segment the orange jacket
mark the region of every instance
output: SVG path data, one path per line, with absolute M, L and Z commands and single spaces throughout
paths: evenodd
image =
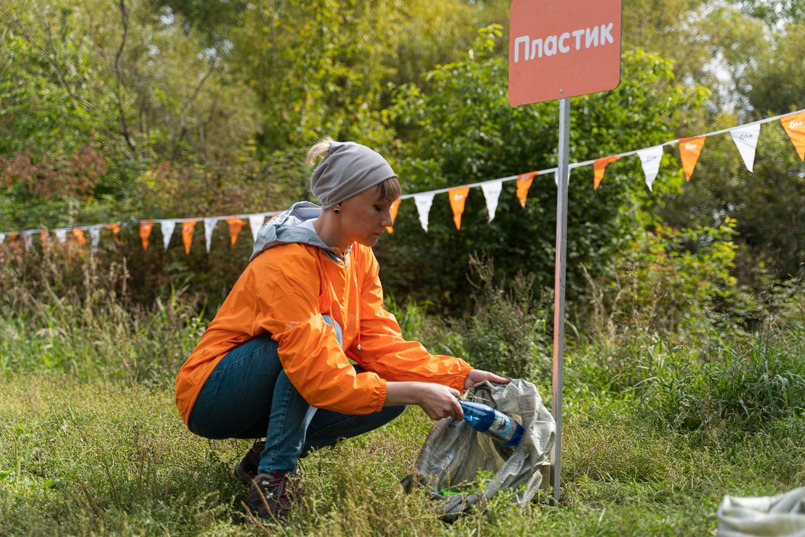
M 379 267 L 371 248 L 355 244 L 340 263 L 319 247 L 308 244 L 291 243 L 274 246 L 253 258 L 193 351 L 179 371 L 175 393 L 176 404 L 185 423 L 206 380 L 223 356 L 235 347 L 267 331 L 278 343 L 279 358 L 288 377 L 307 402 L 314 407 L 350 414 L 367 414 L 382 409 L 386 396 L 386 381 L 424 381 L 442 384 L 461 390 L 470 365 L 458 358 L 430 354 L 418 343 L 404 340 L 395 318 L 383 308 L 382 290 L 378 275 Z M 341 325 L 343 349 L 338 343 L 334 328 L 323 321 L 322 314 L 328 314 Z M 368 372 L 358 375 L 350 363 L 351 358 Z

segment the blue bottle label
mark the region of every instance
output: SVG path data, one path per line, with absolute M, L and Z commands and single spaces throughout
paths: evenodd
M 494 420 L 488 431 L 504 441 L 509 440 L 513 435 L 512 420 L 502 413 L 496 411 Z

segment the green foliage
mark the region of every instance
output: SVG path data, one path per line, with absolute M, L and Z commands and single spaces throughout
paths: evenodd
M 791 20 L 779 31 L 772 34 L 771 44 L 765 43 L 760 52 L 763 54 L 762 61 L 748 63 L 744 76 L 751 82 L 739 85 L 739 91 L 756 111 L 765 114 L 784 114 L 793 109 L 802 108 L 802 94 L 795 89 L 805 84 L 805 76 L 802 59 L 795 54 L 805 46 L 805 22 L 800 18 Z M 805 2 L 799 7 L 805 14 Z
M 143 178 L 171 167 L 189 169 L 226 185 L 224 196 L 237 188 L 256 187 L 254 179 L 266 182 L 259 163 L 242 163 L 256 129 L 250 91 L 234 77 L 223 60 L 223 51 L 202 48 L 192 34 L 177 34 L 173 25 L 156 20 L 144 4 L 117 7 L 108 15 L 105 2 L 74 2 L 67 0 L 31 6 L 17 1 L 3 7 L 3 37 L 0 47 L 7 59 L 0 73 L 0 106 L 4 120 L 0 125 L 0 222 L 4 229 L 69 227 L 113 220 L 134 213 L 143 218 L 151 213 L 149 202 L 161 201 L 158 196 L 141 198 Z M 194 195 L 193 209 L 207 206 L 206 194 Z M 175 202 L 157 207 L 161 216 L 175 208 Z M 178 189 L 186 177 L 178 173 L 171 178 Z M 223 214 L 231 214 L 236 199 L 232 199 Z M 191 168 L 204 165 L 203 173 Z
M 68 227 L 131 218 L 170 218 L 241 213 L 283 208 L 307 194 L 308 169 L 300 164 L 307 145 L 323 135 L 354 139 L 378 148 L 393 162 L 409 192 L 485 180 L 552 166 L 555 160 L 556 104 L 550 103 L 513 108 L 506 102 L 505 28 L 508 2 L 341 2 L 270 2 L 155 0 L 110 4 L 102 1 L 51 0 L 37 3 L 10 0 L 2 4 L 0 74 L 0 228 L 6 230 Z M 724 99 L 739 106 L 734 116 L 715 117 L 721 127 L 748 115 L 784 111 L 798 105 L 797 50 L 800 34 L 796 2 L 778 2 L 780 9 L 762 12 L 755 1 L 736 7 L 705 2 L 631 1 L 624 9 L 623 81 L 616 91 L 572 99 L 571 160 L 585 160 L 673 139 L 684 127 L 685 135 L 706 130 Z M 800 169 L 779 131 L 764 156 L 762 144 L 754 177 L 743 172 L 730 143 L 709 142 L 692 184 L 682 188 L 680 176 L 664 168 L 652 196 L 642 186 L 640 166 L 633 157 L 611 164 L 602 187 L 591 193 L 585 168 L 573 173 L 571 189 L 568 295 L 571 300 L 583 291 L 582 264 L 597 275 L 598 261 L 623 248 L 655 212 L 676 227 L 719 227 L 724 217 L 737 218 L 740 250 L 735 275 L 746 282 L 760 259 L 780 278 L 801 273 L 801 246 L 792 230 L 800 220 Z M 473 306 L 464 288 L 470 253 L 484 253 L 497 261 L 498 276 L 510 282 L 520 269 L 534 273 L 536 287 L 548 287 L 552 274 L 555 193 L 550 176 L 536 178 L 524 211 L 514 197 L 512 182 L 505 183 L 496 218 L 489 223 L 479 188 L 469 196 L 462 232 L 452 230 L 449 207 L 439 195 L 433 205 L 429 235 L 423 235 L 411 203 L 401 206 L 397 233 L 377 249 L 385 267 L 385 285 L 403 298 L 469 312 Z M 136 285 L 148 302 L 172 285 L 215 295 L 235 279 L 230 250 L 217 257 L 150 254 L 143 260 L 134 241 L 123 251 L 136 281 L 160 280 L 159 285 Z M 713 59 L 721 57 L 731 86 L 714 81 Z M 695 83 L 707 83 L 714 91 L 707 93 Z
M 155 9 L 159 11 L 163 17 L 174 18 L 178 15 L 182 18 L 182 26 L 185 31 L 193 30 L 203 33 L 206 42 L 211 46 L 222 46 L 232 28 L 237 26 L 249 2 L 241 0 L 149 0 Z
M 76 252 L 47 250 L 40 256 L 36 256 L 36 265 L 20 263 L 16 256 L 6 260 L 0 271 L 0 290 L 3 298 L 0 304 L 0 375 L 6 377 L 20 375 L 66 375 L 75 379 L 114 378 L 144 385 L 172 386 L 176 372 L 196 344 L 204 328 L 195 303 L 183 297 L 181 291 L 172 292 L 166 303 L 158 299 L 151 309 L 135 303 L 129 297 L 129 276 L 126 265 L 112 264 L 108 271 L 102 271 L 93 255 L 71 260 L 75 265 L 65 270 L 65 257 L 75 256 Z M 80 282 L 68 279 L 75 269 L 80 272 Z
M 472 256 L 470 261 L 473 313 L 465 318 L 452 318 L 443 323 L 428 313 L 434 304 L 409 300 L 403 308 L 390 298 L 386 298 L 386 306 L 396 317 L 406 338 L 421 341 L 431 353 L 460 356 L 476 367 L 514 378 L 526 378 L 538 383 L 551 376 L 551 344 L 549 329 L 552 325 L 552 314 L 542 298 L 535 296 L 534 278 L 519 273 L 510 284 L 496 279 L 493 261 Z
M 710 137 L 689 184 L 677 194 L 664 196 L 656 213 L 673 227 L 717 227 L 730 220 L 737 233 L 734 239 L 737 247 L 734 275 L 743 283 L 750 283 L 760 288 L 764 282 L 755 278 L 757 265 L 764 265 L 772 277 L 783 279 L 801 276 L 805 268 L 805 254 L 800 231 L 805 213 L 805 181 L 801 180 L 805 169 L 779 122 L 763 124 L 754 167 L 754 174 L 749 172 L 738 155 L 730 136 Z M 735 117 L 727 116 L 718 119 L 717 127 L 735 125 Z
M 671 60 L 677 79 L 695 82 L 709 88 L 708 106 L 686 113 L 677 132 L 680 137 L 726 129 L 736 125 L 802 108 L 802 88 L 805 84 L 801 51 L 805 34 L 801 17 L 805 4 L 800 0 L 787 1 L 689 2 L 634 0 L 624 5 L 624 42 L 627 47 L 637 45 Z M 741 282 L 763 287 L 763 282 L 753 282 L 753 268 L 763 262 L 777 278 L 797 277 L 802 274 L 804 257 L 799 233 L 791 231 L 802 227 L 803 168 L 779 124 L 763 125 L 753 173 L 746 170 L 729 135 L 709 137 L 690 184 L 662 200 L 655 211 L 674 227 L 708 226 L 719 227 L 727 217 L 737 220 L 739 250 L 735 274 Z
M 394 135 L 383 119 L 393 86 L 415 80 L 425 71 L 439 64 L 456 59 L 470 43 L 472 33 L 492 9 L 479 5 L 474 6 L 460 0 L 436 3 L 418 0 L 403 3 L 382 1 L 370 4 L 354 1 L 306 0 L 295 2 L 267 2 L 248 5 L 240 26 L 231 28 L 232 64 L 243 73 L 242 80 L 256 91 L 262 112 L 262 121 L 258 138 L 260 145 L 267 150 L 303 146 L 323 136 L 353 140 L 378 148 L 393 147 Z
M 803 15 L 805 15 L 805 3 L 801 0 L 739 0 L 736 4 L 740 7 L 741 11 L 770 25 L 778 26 L 782 23 L 803 20 Z
M 502 58 L 490 55 L 501 28 L 492 26 L 481 32 L 470 59 L 441 67 L 428 74 L 428 92 L 410 84 L 400 91 L 391 114 L 398 132 L 410 145 L 409 155 L 395 164 L 407 190 L 417 192 L 509 176 L 555 165 L 557 121 L 556 102 L 511 108 L 506 99 L 506 68 Z M 467 200 L 461 231 L 455 230 L 446 196 L 437 196 L 431 208 L 427 235 L 421 228 L 412 202 L 401 204 L 394 232 L 377 250 L 385 268 L 384 279 L 394 289 L 443 306 L 468 309 L 464 281 L 470 255 L 480 252 L 496 260 L 500 278 L 510 280 L 518 271 L 534 273 L 538 288 L 551 282 L 555 236 L 555 190 L 551 176 L 536 177 L 524 209 L 515 198 L 513 183 L 505 182 L 495 217 L 490 223 L 480 189 L 474 189 Z M 571 127 L 571 160 L 577 161 L 609 155 L 630 147 L 643 147 L 672 138 L 673 117 L 687 107 L 695 107 L 702 94 L 676 85 L 668 62 L 640 51 L 624 53 L 622 84 L 612 92 L 573 99 Z M 593 193 L 590 182 L 573 173 L 569 190 L 568 285 L 571 298 L 580 288 L 580 265 L 597 266 L 596 259 L 606 258 L 627 242 L 642 219 L 640 208 L 653 204 L 640 177 L 639 164 L 632 160 L 611 165 L 605 185 Z M 678 187 L 678 178 L 664 171 L 657 184 L 658 192 Z M 426 273 L 416 267 L 428 266 Z
M 104 136 L 110 123 L 114 121 L 114 104 L 112 95 L 94 90 L 104 83 L 103 74 L 95 68 L 96 56 L 91 46 L 77 35 L 73 10 L 67 7 L 60 11 L 50 6 L 28 10 L 12 3 L 3 7 L 3 38 L 0 42 L 4 65 L 0 72 L 0 214 L 0 224 L 4 229 L 66 226 L 80 222 L 86 215 L 81 210 L 98 202 L 109 205 L 111 210 L 120 209 L 106 197 L 111 191 L 120 189 L 114 160 L 115 144 Z
M 663 227 L 636 244 L 626 257 L 613 260 L 619 274 L 612 281 L 591 282 L 596 312 L 587 318 L 583 331 L 595 351 L 589 360 L 569 364 L 580 382 L 601 386 L 604 390 L 637 398 L 638 414 L 656 426 L 685 430 L 714 430 L 725 426 L 742 431 L 759 431 L 782 426 L 800 427 L 805 391 L 801 329 L 805 314 L 801 294 L 801 283 L 771 286 L 759 296 L 738 285 L 729 273 L 735 253 L 731 238 L 735 234 L 730 222 L 723 227 L 679 231 Z
M 736 328 L 748 313 L 746 299 L 731 272 L 734 265 L 736 247 L 732 241 L 735 235 L 735 222 L 728 219 L 720 228 L 691 228 L 681 230 L 658 224 L 653 231 L 636 238 L 632 245 L 612 259 L 609 274 L 598 284 L 591 281 L 594 306 L 599 325 L 609 326 L 606 332 L 597 335 L 606 339 L 615 337 L 616 328 L 628 324 L 628 330 L 637 332 L 662 333 L 671 339 L 676 332 L 692 333 L 698 328 L 709 329 L 708 321 L 719 318 L 709 314 L 716 312 L 734 316 L 731 328 Z
M 803 10 L 803 2 L 747 2 L 727 3 L 701 2 L 684 3 L 635 1 L 624 13 L 624 35 L 627 43 L 633 42 L 675 61 L 674 70 L 680 79 L 691 79 L 709 87 L 711 106 L 699 114 L 692 114 L 680 136 L 726 128 L 748 121 L 801 108 L 801 57 L 790 52 L 802 48 L 802 23 L 795 14 Z M 758 260 L 773 264 L 774 273 L 781 277 L 796 275 L 801 271 L 801 246 L 791 242 L 792 234 L 781 230 L 789 228 L 799 206 L 798 177 L 803 169 L 779 140 L 780 133 L 770 125 L 763 128 L 754 175 L 745 170 L 729 137 L 716 137 L 709 140 L 691 184 L 677 196 L 668 199 L 662 216 L 676 226 L 700 225 L 717 226 L 725 216 L 737 219 L 741 236 L 751 235 L 739 241 L 747 246 L 738 265 L 756 265 Z M 739 275 L 743 280 L 748 275 L 743 271 Z

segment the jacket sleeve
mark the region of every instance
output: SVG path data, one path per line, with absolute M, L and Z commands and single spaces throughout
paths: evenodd
M 317 255 L 301 245 L 288 245 L 272 249 L 272 255 L 262 255 L 254 260 L 253 285 L 256 296 L 256 322 L 278 342 L 278 354 L 284 370 L 294 386 L 308 403 L 315 407 L 350 414 L 367 414 L 382 409 L 386 395 L 386 381 L 373 373 L 357 374 L 338 342 L 334 329 L 323 320 L 318 308 L 320 285 Z
M 363 260 L 365 266 L 361 291 L 360 326 L 360 335 L 348 351 L 349 355 L 366 370 L 375 372 L 388 381 L 421 381 L 442 384 L 463 391 L 465 379 L 472 367 L 462 359 L 450 356 L 430 354 L 419 342 L 404 340 L 395 317 L 384 309 L 382 288 L 379 278 L 379 266 L 371 249 L 366 248 L 366 254 Z

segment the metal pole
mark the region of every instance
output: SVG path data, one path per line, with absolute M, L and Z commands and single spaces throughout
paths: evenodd
M 569 136 L 570 102 L 569 98 L 564 98 L 560 100 L 559 115 L 559 134 L 557 180 L 557 209 L 556 242 L 554 330 L 552 389 L 552 410 L 556 425 L 556 432 L 552 455 L 552 468 L 551 483 L 553 487 L 553 502 L 558 503 L 560 496 L 562 417 L 562 400 L 563 382 L 565 295 L 567 216 L 569 170 Z

